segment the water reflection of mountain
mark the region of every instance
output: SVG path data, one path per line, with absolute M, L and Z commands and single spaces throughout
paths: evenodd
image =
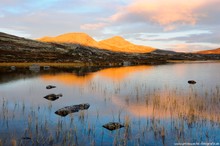
M 132 73 L 136 73 L 140 71 L 143 71 L 148 70 L 153 68 L 153 66 L 148 66 L 150 65 L 146 66 L 147 65 L 143 66 L 129 66 L 125 67 L 113 68 L 109 68 L 102 70 L 99 71 L 98 74 L 103 77 L 111 80 L 118 81 L 122 80 L 126 77 L 132 74 Z
M 58 82 L 60 82 L 68 85 L 72 83 L 73 80 L 75 84 L 81 85 L 89 81 L 96 75 L 98 75 L 111 80 L 118 80 L 118 81 L 123 79 L 130 74 L 139 71 L 141 71 L 152 68 L 152 66 L 129 66 L 125 67 L 116 67 L 112 68 L 106 67 L 52 67 L 48 70 L 43 70 L 42 66 L 39 72 L 32 71 L 34 70 L 29 70 L 28 67 L 18 68 L 15 69 L 17 70 L 11 70 L 10 67 L 1 67 L 0 70 L 0 83 L 5 83 L 18 80 L 21 79 L 31 78 L 40 76 L 43 80 L 55 80 Z
M 120 81 L 122 80 L 131 74 L 140 71 L 147 70 L 152 68 L 152 66 L 129 66 L 125 67 L 109 68 L 107 68 L 98 70 L 98 71 L 91 73 L 93 72 L 88 72 L 88 69 L 86 73 L 82 71 L 78 71 L 77 73 L 73 74 L 68 73 L 68 72 L 56 74 L 57 75 L 47 74 L 41 75 L 41 79 L 48 81 L 52 80 L 66 85 L 84 85 L 90 81 L 97 76 L 100 77 L 102 77 L 105 81 L 106 79 L 110 80 L 115 81 Z M 81 76 L 79 75 L 83 74 L 83 76 Z
M 39 71 L 29 70 L 29 68 L 28 67 L 24 67 L 16 68 L 16 70 L 13 70 L 9 67 L 0 67 L 0 84 L 5 83 L 22 79 L 32 78 L 42 76 L 52 76 L 57 75 L 63 73 L 73 73 L 77 77 L 82 78 L 83 76 L 87 76 L 88 74 L 92 72 L 96 72 L 105 68 L 107 67 L 52 67 L 48 70 L 44 70 L 42 66 Z

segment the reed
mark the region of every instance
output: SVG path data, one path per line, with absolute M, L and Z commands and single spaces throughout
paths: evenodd
M 44 105 L 34 105 L 24 102 L 26 101 L 19 102 L 17 101 L 13 102 L 9 101 L 5 98 L 2 98 L 0 119 L 1 118 L 0 124 L 10 129 L 14 129 L 13 121 L 22 120 L 21 124 L 25 124 L 23 131 L 18 131 L 14 130 L 14 133 L 10 132 L 9 138 L 0 138 L 0 146 L 5 145 L 20 145 L 18 139 L 22 136 L 30 137 L 32 145 L 96 145 L 100 144 L 127 145 L 145 145 L 150 139 L 160 146 L 162 144 L 167 145 L 171 144 L 165 140 L 168 140 L 171 136 L 175 142 L 191 142 L 194 135 L 196 140 L 201 139 L 209 141 L 213 141 L 215 137 L 210 129 L 214 129 L 220 126 L 220 116 L 219 112 L 220 108 L 220 87 L 217 86 L 212 89 L 208 89 L 203 85 L 203 92 L 189 85 L 188 91 L 184 91 L 180 88 L 174 87 L 172 88 L 167 85 L 162 88 L 154 88 L 150 90 L 146 90 L 144 84 L 141 89 L 136 89 L 129 95 L 123 95 L 118 98 L 116 103 L 114 103 L 114 98 L 107 93 L 107 89 L 104 87 L 99 87 L 96 85 L 92 85 L 93 90 L 104 90 L 105 98 L 105 104 L 119 104 L 117 109 L 112 108 L 112 110 L 106 115 L 98 108 L 90 110 L 89 112 L 95 112 L 89 116 L 87 111 L 82 111 L 63 117 L 55 116 L 53 111 L 55 107 L 52 102 Z M 122 122 L 125 127 L 114 131 L 110 132 L 102 128 L 102 122 L 107 118 L 114 121 Z M 118 87 L 111 93 L 116 92 L 118 96 L 123 91 L 122 85 L 117 84 Z M 194 130 L 200 131 L 196 135 Z M 123 86 L 127 87 L 129 85 L 125 84 Z M 108 138 L 111 139 L 107 143 Z M 95 121 L 93 118 L 94 114 Z

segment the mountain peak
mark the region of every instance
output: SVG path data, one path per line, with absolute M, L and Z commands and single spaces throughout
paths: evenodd
M 155 50 L 154 48 L 146 46 L 141 46 L 133 44 L 123 38 L 124 37 L 119 36 L 115 36 L 111 38 L 98 42 L 96 41 L 91 37 L 87 34 L 82 32 L 76 32 L 72 33 L 68 33 L 64 34 L 54 37 L 44 37 L 40 39 L 38 39 L 39 41 L 48 42 L 66 43 L 79 44 L 86 46 L 96 47 L 97 48 L 104 49 L 117 52 L 121 52 L 138 53 L 146 53 Z
M 100 41 L 99 43 L 104 44 L 114 45 L 121 46 L 121 47 L 124 46 L 131 45 L 133 44 L 129 42 L 120 36 L 116 36 L 112 37 L 108 39 Z
M 154 48 L 146 46 L 142 46 L 136 45 L 132 43 L 131 43 L 120 36 L 114 36 L 114 37 L 104 40 L 103 40 L 99 42 L 99 46 L 101 46 L 103 48 L 114 51 L 121 52 L 139 53 L 143 53 L 150 52 L 156 49 L 154 49 Z
M 126 41 L 125 40 L 123 37 L 119 36 L 115 36 L 109 39 L 120 40 Z
M 85 33 L 79 32 L 75 32 L 73 33 L 68 33 L 64 34 L 54 37 L 44 37 L 37 40 L 45 42 L 51 42 L 66 43 L 70 43 L 79 44 L 87 46 L 91 46 L 96 47 L 98 46 L 98 43 L 91 37 L 87 34 Z
M 88 34 L 81 32 L 71 32 L 73 33 L 68 33 L 57 36 L 58 37 L 90 37 L 91 38 Z

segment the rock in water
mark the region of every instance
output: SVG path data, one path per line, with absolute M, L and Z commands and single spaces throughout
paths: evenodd
M 49 85 L 45 87 L 47 88 L 45 89 L 49 89 L 56 88 L 56 87 L 57 86 Z
M 189 80 L 188 83 L 191 84 L 196 84 L 196 81 L 192 80 Z
M 91 106 L 87 103 L 83 104 L 76 105 L 68 106 L 67 106 L 56 111 L 55 114 L 59 115 L 64 117 L 71 113 L 78 112 L 80 110 L 86 110 Z
M 31 140 L 31 138 L 29 137 L 23 137 L 20 139 L 27 140 Z
M 29 70 L 31 71 L 38 72 L 40 71 L 40 65 L 35 64 L 31 64 L 33 65 L 29 66 Z
M 124 127 L 124 125 L 122 125 L 119 123 L 114 122 L 110 122 L 102 126 L 105 128 L 111 131 Z
M 62 94 L 56 94 L 58 95 L 54 94 L 50 94 L 46 96 L 43 98 L 50 100 L 50 101 L 54 101 L 58 99 L 60 97 L 62 97 Z
M 15 69 L 16 71 L 16 67 L 15 66 L 11 66 L 10 69 L 14 71 Z

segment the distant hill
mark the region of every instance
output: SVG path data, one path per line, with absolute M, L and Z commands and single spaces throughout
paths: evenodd
M 54 37 L 44 37 L 38 41 L 24 38 L 0 32 L 0 63 L 11 62 L 52 62 L 61 62 L 76 63 L 77 65 L 88 66 L 121 66 L 147 64 L 161 64 L 166 63 L 173 60 L 220 60 L 220 54 L 207 54 L 185 53 L 180 53 L 169 51 L 154 49 L 150 47 L 142 46 L 135 45 L 127 41 L 121 37 L 114 37 L 103 41 L 97 42 L 86 34 L 84 33 L 71 33 Z
M 45 37 L 38 39 L 39 41 L 46 42 L 66 43 L 71 43 L 83 45 L 85 46 L 96 47 L 96 48 L 108 50 L 116 52 L 138 53 L 147 53 L 156 50 L 155 48 L 146 46 L 136 45 L 131 43 L 123 38 L 119 36 L 117 36 L 98 42 L 88 35 L 84 33 L 69 33 L 61 35 L 54 37 Z
M 200 51 L 196 53 L 200 54 L 220 54 L 220 48 L 216 49 L 210 50 Z
M 98 43 L 91 37 L 85 33 L 66 33 L 68 34 L 64 34 L 54 37 L 44 37 L 36 40 L 39 40 L 37 41 L 48 42 L 65 43 L 70 43 L 83 45 L 87 46 L 96 47 L 98 46 Z
M 103 66 L 120 66 L 125 65 L 148 64 L 157 64 L 166 63 L 166 58 L 159 55 L 153 55 L 149 53 L 147 54 L 139 53 L 141 54 L 131 53 L 127 53 L 110 51 L 105 49 L 101 49 L 96 47 L 92 47 L 100 44 L 87 35 L 83 33 L 72 33 L 63 35 L 53 38 L 49 37 L 45 37 L 40 40 L 42 41 L 33 40 L 20 37 L 0 32 L 0 63 L 11 62 L 56 62 L 62 62 L 75 63 L 78 65 L 86 66 L 90 65 Z M 70 43 L 62 43 L 64 42 L 72 42 Z
M 108 50 L 122 52 L 139 53 L 144 53 L 151 52 L 157 49 L 151 47 L 138 45 L 133 44 L 128 41 L 127 41 L 123 38 L 119 36 L 115 36 L 115 37 L 110 38 L 99 42 L 99 46 Z

